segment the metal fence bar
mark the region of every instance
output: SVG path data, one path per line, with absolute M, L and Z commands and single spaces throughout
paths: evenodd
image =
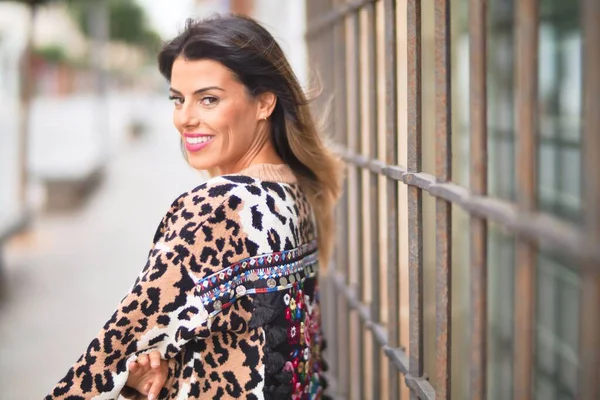
M 423 254 L 422 249 L 423 245 L 422 236 L 423 232 L 422 213 L 422 190 L 415 186 L 408 186 L 408 222 L 409 244 L 409 299 L 410 331 L 409 372 L 412 377 L 422 377 L 424 367 L 423 358 Z M 408 111 L 407 147 L 408 153 L 408 171 L 415 173 L 420 172 L 422 155 L 421 142 L 422 127 L 421 102 L 422 91 L 421 84 L 421 72 L 422 68 L 421 51 L 421 0 L 407 0 L 407 39 L 408 51 L 407 55 L 408 75 L 408 97 L 407 101 Z M 419 395 L 412 389 L 410 398 L 416 400 Z
M 321 279 L 321 284 L 327 292 L 323 291 L 324 313 L 336 317 L 324 319 L 324 334 L 329 344 L 338 337 L 338 317 L 342 320 L 342 313 L 339 309 L 342 305 L 338 298 L 338 292 L 329 288 L 335 288 L 334 283 L 330 278 L 331 270 L 335 268 L 340 268 L 346 264 L 332 262 L 328 267 L 328 273 Z M 323 353 L 324 361 L 327 365 L 326 377 L 329 384 L 329 391 L 336 391 L 338 387 L 338 355 L 337 346 L 327 346 L 327 350 Z M 342 227 L 345 219 L 340 217 L 344 214 L 343 206 L 343 197 L 340 202 L 340 206 L 336 211 L 336 220 L 338 224 L 338 234 L 336 238 L 334 256 L 336 260 L 343 260 L 345 256 L 344 236 L 343 232 L 347 231 Z M 326 64 L 322 58 L 326 52 L 322 49 L 321 44 L 316 42 L 313 37 L 307 39 L 308 44 L 307 49 L 308 57 L 312 68 Z M 306 14 L 307 20 L 312 20 L 320 13 L 323 3 L 306 0 Z M 337 141 L 342 142 L 342 131 L 339 127 L 339 118 L 336 114 L 332 121 L 332 129 Z M 329 84 L 328 87 L 323 87 L 323 92 L 333 91 L 333 84 Z M 322 98 L 317 100 L 313 107 L 321 109 Z M 335 62 L 335 52 L 330 52 L 330 62 Z M 331 47 L 335 43 L 325 43 L 325 47 Z M 337 113 L 338 109 L 334 103 L 333 112 Z M 328 75 L 328 69 L 323 72 Z M 325 82 L 329 83 L 326 77 Z
M 451 301 L 452 297 L 451 280 L 452 273 L 451 262 L 451 202 L 441 198 L 436 198 L 436 349 L 436 398 L 440 400 L 450 399 L 451 393 Z M 451 88 L 450 5 L 450 0 L 435 0 L 435 92 L 436 96 L 435 113 L 435 167 L 436 181 L 441 182 L 450 181 L 452 176 L 451 165 L 452 150 L 451 145 Z
M 308 27 L 306 33 L 306 37 L 309 38 L 319 35 L 324 30 L 330 28 L 341 21 L 350 14 L 356 13 L 366 6 L 379 0 L 352 0 L 354 1 L 341 2 L 335 7 L 318 17 L 308 20 L 313 21 Z
M 396 164 L 398 159 L 397 148 L 398 144 L 397 109 L 397 51 L 396 28 L 396 0 L 384 0 L 385 71 L 386 89 L 386 110 L 385 114 L 386 122 L 386 162 Z M 399 261 L 398 240 L 399 236 L 398 217 L 398 182 L 388 179 L 386 183 L 386 202 L 388 222 L 387 257 L 388 319 L 388 339 L 390 347 L 397 348 L 400 342 L 399 325 Z M 388 368 L 389 399 L 399 399 L 399 385 L 398 372 L 393 368 Z
M 327 95 L 330 96 L 334 95 L 336 89 L 335 84 L 336 82 L 333 70 L 336 52 L 335 31 L 332 27 L 327 33 L 328 66 L 327 70 L 330 89 Z M 328 375 L 330 382 L 331 390 L 335 392 L 339 386 L 335 375 L 338 370 L 338 365 L 339 349 L 337 345 L 331 345 L 327 347 L 327 359 L 329 362 L 329 368 Z M 328 293 L 326 294 L 328 302 L 327 307 L 327 312 L 329 316 L 335 316 L 337 304 L 337 293 L 334 289 L 335 287 L 330 279 L 327 279 L 326 282 Z M 337 322 L 336 318 L 329 317 L 324 319 L 328 322 L 329 328 L 326 337 L 330 338 L 332 344 L 335 342 L 339 335 Z M 333 132 L 338 132 L 337 126 L 339 122 L 334 118 L 331 119 Z M 335 260 L 341 260 L 338 246 L 338 251 L 335 255 Z M 333 112 L 335 109 L 335 104 L 332 104 Z
M 375 4 L 371 3 L 367 7 L 366 30 L 367 40 L 367 54 L 368 88 L 369 152 L 369 158 L 377 159 L 378 139 L 377 111 L 378 107 L 377 84 L 377 16 Z M 370 227 L 370 266 L 371 300 L 370 308 L 371 318 L 374 323 L 378 323 L 381 304 L 380 299 L 380 287 L 379 270 L 380 266 L 379 245 L 380 238 L 379 231 L 379 193 L 378 174 L 371 172 L 369 176 L 369 201 L 370 207 L 369 211 Z M 380 396 L 381 386 L 381 374 L 380 369 L 381 359 L 376 337 L 372 335 L 372 347 L 371 359 L 373 380 L 369 398 L 375 399 Z
M 390 360 L 394 367 L 400 372 L 406 376 L 406 380 L 407 386 L 417 394 L 422 400 L 432 400 L 436 399 L 436 393 L 430 382 L 424 377 L 414 377 L 409 374 L 409 360 L 403 348 L 390 346 L 388 335 L 384 326 L 379 323 L 374 322 L 369 307 L 360 301 L 355 290 L 345 283 L 345 277 L 337 272 L 332 275 L 332 280 L 337 290 L 344 296 L 350 307 L 357 312 L 361 321 L 372 333 L 377 343 L 382 349 L 384 353 Z
M 600 41 L 600 3 L 596 0 L 582 0 L 583 56 L 582 112 L 583 116 L 583 147 L 584 173 L 587 177 L 584 189 L 584 211 L 589 247 L 597 247 L 600 242 L 600 173 L 600 103 Z M 600 270 L 588 268 L 581 281 L 579 360 L 580 364 L 578 398 L 584 400 L 600 399 Z M 585 261 L 590 267 L 600 264 L 594 260 L 590 259 Z
M 338 25 L 334 29 L 334 45 L 335 58 L 333 67 L 336 71 L 335 78 L 335 92 L 336 126 L 338 141 L 347 147 L 346 72 L 346 33 L 343 25 Z M 332 340 L 338 340 L 339 345 L 336 380 L 339 386 L 336 395 L 348 397 L 349 377 L 350 373 L 349 358 L 350 351 L 349 338 L 350 325 L 349 320 L 349 308 L 346 299 L 338 293 L 337 298 L 338 308 L 337 318 L 338 332 L 339 336 Z M 344 184 L 344 191 L 339 205 L 340 213 L 338 234 L 340 237 L 340 263 L 338 267 L 347 281 L 349 276 L 348 237 L 349 228 L 348 219 L 348 185 L 345 179 Z
M 486 17 L 487 7 L 486 0 L 469 0 L 470 80 L 469 84 L 470 92 L 470 192 L 477 196 L 485 196 L 487 192 L 487 119 L 486 52 Z M 470 225 L 470 237 L 471 305 L 471 335 L 470 380 L 470 399 L 475 400 L 484 400 L 487 396 L 486 390 L 487 372 L 487 221 L 483 218 L 471 216 Z
M 362 153 L 362 143 L 360 135 L 361 127 L 361 67 L 360 50 L 361 46 L 360 37 L 360 21 L 358 13 L 352 13 L 345 18 L 350 27 L 351 35 L 349 44 L 353 49 L 351 63 L 352 74 L 349 84 L 352 95 L 348 96 L 352 104 L 352 121 L 354 128 L 350 130 L 351 134 L 351 141 L 348 146 L 358 153 Z M 364 270 L 360 268 L 363 258 L 362 236 L 364 231 L 363 216 L 363 211 L 362 171 L 358 168 L 351 165 L 353 174 L 349 174 L 349 178 L 353 178 L 353 191 L 351 195 L 355 200 L 357 214 L 353 216 L 348 215 L 349 220 L 354 220 L 356 225 L 356 237 L 357 242 L 353 244 L 354 257 L 358 262 L 356 289 L 361 299 L 364 295 Z M 365 352 L 363 328 L 360 322 L 354 336 L 355 340 L 353 347 L 358 371 L 359 379 L 352 383 L 358 387 L 358 398 L 365 398 L 365 370 L 364 366 Z
M 600 398 L 600 323 L 600 275 L 597 273 L 587 273 L 582 276 L 581 285 L 580 307 L 579 358 L 580 367 L 579 370 L 579 378 L 578 399 L 587 400 L 592 400 Z
M 515 36 L 516 40 L 515 53 L 515 79 L 516 85 L 515 108 L 517 133 L 515 166 L 517 171 L 517 191 L 519 210 L 530 212 L 536 209 L 537 197 L 536 188 L 537 184 L 536 169 L 537 149 L 536 145 L 538 108 L 537 95 L 538 69 L 538 16 L 539 8 L 537 0 L 521 0 L 515 4 Z M 515 363 L 513 372 L 514 392 L 514 399 L 529 399 L 532 395 L 533 352 L 535 328 L 535 317 L 534 313 L 537 254 L 537 249 L 534 243 L 516 235 L 515 248 L 514 334 L 514 357 Z

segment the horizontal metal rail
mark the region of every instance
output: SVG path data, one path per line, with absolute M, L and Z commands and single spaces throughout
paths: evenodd
M 429 381 L 427 376 L 413 377 L 408 373 L 409 359 L 403 347 L 393 348 L 388 345 L 388 340 L 386 328 L 372 320 L 369 306 L 360 301 L 354 289 L 346 284 L 344 276 L 336 272 L 332 272 L 328 274 L 328 278 L 331 279 L 339 293 L 342 293 L 347 302 L 350 309 L 356 310 L 360 320 L 366 328 L 370 330 L 373 336 L 380 345 L 383 351 L 393 364 L 405 377 L 406 385 L 417 392 L 420 399 L 429 400 L 435 400 L 436 397 L 434 388 Z
M 306 39 L 311 39 L 326 29 L 332 29 L 332 27 L 344 18 L 349 15 L 357 12 L 369 5 L 369 4 L 377 2 L 379 0 L 356 0 L 342 4 L 328 12 L 319 18 L 318 18 L 311 24 L 307 28 L 305 35 Z
M 501 224 L 514 233 L 534 241 L 543 246 L 563 252 L 586 263 L 573 263 L 572 267 L 580 270 L 592 268 L 596 270 L 600 269 L 600 246 L 594 246 L 580 229 L 553 216 L 537 212 L 526 212 L 519 210 L 516 204 L 496 198 L 489 197 L 475 196 L 469 193 L 468 189 L 450 182 L 444 183 L 438 183 L 433 175 L 421 172 L 415 173 L 408 172 L 405 167 L 394 165 L 387 165 L 379 160 L 372 160 L 364 156 L 342 149 L 337 149 L 338 153 L 345 161 L 404 183 L 410 186 L 415 186 L 420 188 L 436 198 L 441 198 L 456 204 L 470 214 L 476 215 Z

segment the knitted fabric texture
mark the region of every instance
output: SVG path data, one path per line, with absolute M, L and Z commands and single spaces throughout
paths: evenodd
M 322 397 L 325 386 L 321 353 L 324 343 L 322 336 L 318 281 L 318 253 L 315 226 L 310 206 L 288 165 L 262 165 L 251 167 L 237 174 L 216 177 L 177 198 L 163 218 L 155 234 L 146 265 L 112 316 L 86 350 L 45 399 L 115 399 L 120 395 L 130 398 L 143 398 L 137 392 L 125 386 L 128 378 L 128 365 L 141 354 L 158 351 L 168 363 L 169 377 L 158 399 L 238 398 L 251 399 L 317 399 Z

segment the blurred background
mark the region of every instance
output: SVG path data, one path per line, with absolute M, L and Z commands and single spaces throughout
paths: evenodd
M 187 18 L 231 11 L 254 15 L 278 38 L 303 84 L 306 80 L 305 22 L 303 2 L 213 0 L 94 0 L 0 1 L 0 199 L 0 400 L 41 399 L 61 378 L 105 322 L 142 269 L 156 226 L 174 198 L 207 178 L 187 165 L 180 152 L 178 134 L 171 122 L 172 103 L 168 100 L 168 86 L 156 68 L 156 56 L 163 40 L 175 37 Z
M 321 110 L 333 94 L 332 128 L 336 141 L 357 154 L 407 166 L 407 52 L 407 1 L 315 0 L 0 0 L 0 331 L 0 400 L 41 398 L 62 377 L 111 314 L 143 266 L 156 225 L 174 198 L 207 178 L 187 166 L 180 152 L 178 135 L 172 124 L 166 84 L 156 69 L 156 54 L 163 40 L 175 36 L 187 18 L 231 11 L 253 16 L 271 31 L 286 53 L 302 85 L 307 88 L 318 70 L 325 94 L 315 104 Z M 599 317 L 585 319 L 587 310 L 598 313 L 600 302 L 582 302 L 585 279 L 573 256 L 542 245 L 534 249 L 534 287 L 523 296 L 515 289 L 518 235 L 500 223 L 490 222 L 486 229 L 487 259 L 487 396 L 492 399 L 512 399 L 515 373 L 515 310 L 522 302 L 535 303 L 536 312 L 528 324 L 533 336 L 531 399 L 575 399 L 581 381 L 582 327 L 600 327 Z M 584 182 L 598 182 L 598 169 L 583 168 L 582 110 L 583 76 L 582 4 L 594 4 L 592 0 L 539 0 L 537 69 L 537 134 L 533 148 L 536 178 L 532 185 L 538 210 L 576 231 L 596 215 L 584 206 Z M 387 316 L 397 311 L 400 346 L 409 349 L 409 228 L 406 184 L 397 187 L 396 242 L 387 239 L 391 213 L 386 202 L 386 176 L 372 176 L 366 168 L 350 168 L 340 218 L 336 267 L 364 305 L 376 304 L 385 329 Z M 486 33 L 487 51 L 487 193 L 495 199 L 513 207 L 519 200 L 519 131 L 516 121 L 516 59 L 515 17 L 519 1 L 488 0 Z M 469 190 L 471 130 L 469 9 L 476 1 L 452 0 L 450 38 L 451 102 L 452 181 Z M 349 337 L 349 348 L 330 346 L 333 369 L 343 398 L 365 399 L 378 378 L 386 399 L 389 361 L 381 356 L 381 378 L 372 374 L 371 356 L 376 350 L 356 311 L 348 311 L 339 293 L 327 295 L 326 329 Z M 469 214 L 453 206 L 450 240 L 452 249 L 452 393 L 455 399 L 469 398 L 470 257 Z M 436 118 L 435 2 L 422 0 L 421 44 L 422 172 L 436 174 Z M 425 373 L 436 387 L 436 199 L 424 192 L 422 229 L 423 301 L 424 326 L 421 335 Z M 397 250 L 398 302 L 388 305 L 386 253 Z M 389 53 L 385 5 L 393 4 L 397 70 L 385 70 Z M 390 105 L 385 91 L 392 82 L 397 91 L 397 110 L 391 118 L 397 124 L 392 141 L 385 124 Z M 377 273 L 381 275 L 381 293 L 368 288 Z M 598 273 L 585 293 L 600 293 Z M 339 314 L 350 314 L 348 325 L 337 327 Z M 600 350 L 596 347 L 592 360 L 600 360 Z M 403 399 L 409 393 L 401 378 Z M 597 63 L 597 51 L 586 60 Z M 374 230 L 380 242 L 370 242 Z M 391 148 L 395 159 L 387 160 Z

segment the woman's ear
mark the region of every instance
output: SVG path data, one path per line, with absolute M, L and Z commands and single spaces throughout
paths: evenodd
M 268 119 L 271 115 L 275 107 L 277 100 L 277 98 L 275 94 L 271 92 L 266 92 L 259 95 L 257 101 L 258 101 L 257 114 L 257 119 L 260 120 Z

